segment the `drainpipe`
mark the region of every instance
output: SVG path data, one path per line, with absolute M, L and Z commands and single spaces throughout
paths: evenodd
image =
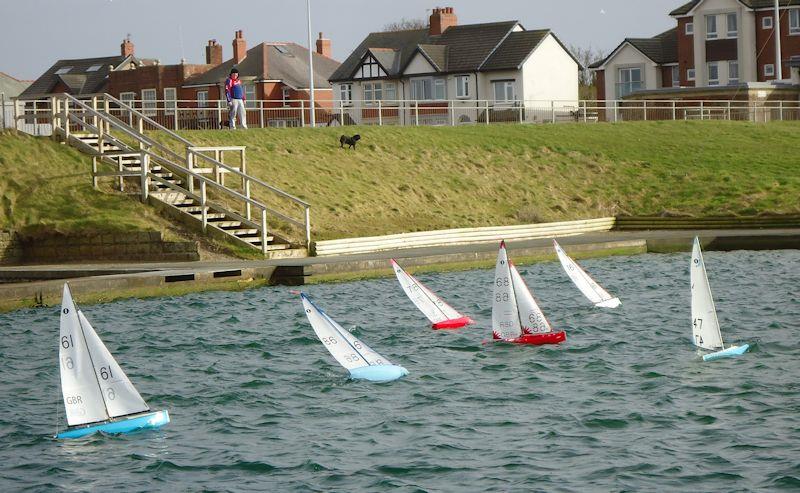
M 776 70 L 775 72 L 777 80 L 783 80 L 781 57 L 781 30 L 780 23 L 779 4 L 779 0 L 775 0 L 774 5 L 774 23 L 773 21 L 775 35 L 776 55 Z

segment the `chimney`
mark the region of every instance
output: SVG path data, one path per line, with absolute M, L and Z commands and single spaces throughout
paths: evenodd
M 458 25 L 457 16 L 456 16 L 452 7 L 446 7 L 442 8 L 434 8 L 429 20 L 429 31 L 430 35 L 439 35 L 445 32 L 450 27 Z
M 134 55 L 134 45 L 130 39 L 130 34 L 123 41 L 120 46 L 121 50 L 121 55 L 124 57 Z
M 233 41 L 233 58 L 235 64 L 239 64 L 246 56 L 246 43 L 243 37 L 243 30 L 238 30 L 235 34 L 235 38 Z
M 323 37 L 323 33 L 320 31 L 318 40 L 316 42 L 316 52 L 321 55 L 326 57 L 331 58 L 332 52 L 331 44 L 331 40 Z
M 222 45 L 218 44 L 217 39 L 213 39 L 208 41 L 206 48 L 206 64 L 216 66 L 221 64 L 223 60 L 223 50 Z

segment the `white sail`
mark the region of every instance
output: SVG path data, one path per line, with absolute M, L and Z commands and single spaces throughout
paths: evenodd
M 521 336 L 522 332 L 515 293 L 504 241 L 500 247 L 497 259 L 494 280 L 494 287 L 492 305 L 492 328 L 494 335 L 502 339 L 514 339 Z
M 323 344 L 339 363 L 348 370 L 373 365 L 391 365 L 390 361 L 356 338 L 327 315 L 304 295 L 302 297 L 305 312 L 313 329 Z
M 60 321 L 59 351 L 60 373 L 62 391 L 68 425 L 73 426 L 102 421 L 109 419 L 85 339 L 82 332 L 80 320 L 67 284 L 64 284 Z
M 101 340 L 82 312 L 78 309 L 78 316 L 96 374 L 96 381 L 100 387 L 108 414 L 112 418 L 136 413 L 149 411 L 149 407 L 145 402 Z
M 390 260 L 398 280 L 405 293 L 423 314 L 433 323 L 439 323 L 448 320 L 462 318 L 463 316 L 422 284 L 413 276 L 404 271 L 394 260 Z
M 603 288 L 571 258 L 565 253 L 556 240 L 552 240 L 558 257 L 562 266 L 569 277 L 582 293 L 593 303 L 597 306 L 609 308 L 614 308 L 620 305 L 619 299 L 613 296 Z
M 513 287 L 516 296 L 520 321 L 523 331 L 530 334 L 539 334 L 552 332 L 552 328 L 536 302 L 532 294 L 519 273 L 515 266 L 511 264 L 510 269 Z
M 702 348 L 710 350 L 722 348 L 723 343 L 718 320 L 705 267 L 699 239 L 695 237 L 693 246 L 690 270 L 691 292 L 691 309 L 693 340 L 694 344 Z

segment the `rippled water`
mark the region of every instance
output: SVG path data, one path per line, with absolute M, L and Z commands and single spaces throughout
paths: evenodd
M 561 346 L 527 347 L 481 343 L 490 336 L 492 272 L 487 270 L 420 276 L 421 280 L 480 323 L 460 332 L 433 332 L 393 279 L 307 287 L 309 294 L 334 318 L 411 374 L 389 385 L 351 381 L 317 340 L 304 315 L 299 298 L 284 288 L 268 288 L 239 293 L 211 293 L 83 307 L 86 314 L 153 409 L 169 408 L 173 422 L 164 429 L 119 437 L 96 436 L 81 440 L 52 440 L 58 417 L 63 422 L 57 367 L 58 307 L 0 315 L 3 408 L 0 414 L 0 491 L 42 491 L 201 491 L 622 491 L 755 491 L 800 489 L 800 350 L 800 251 L 705 253 L 723 332 L 728 342 L 757 341 L 755 348 L 743 358 L 704 363 L 690 344 L 688 255 L 648 255 L 583 261 L 583 265 L 624 302 L 615 312 L 593 309 L 554 262 L 520 268 L 553 324 L 568 331 L 568 341 Z

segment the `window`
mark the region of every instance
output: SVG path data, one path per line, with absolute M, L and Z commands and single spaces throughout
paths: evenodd
M 711 62 L 707 64 L 708 74 L 708 86 L 716 86 L 720 84 L 719 77 L 719 66 L 718 62 Z
M 208 91 L 198 91 L 197 94 L 197 106 L 200 108 L 204 108 L 208 106 Z
M 243 84 L 244 93 L 245 97 L 245 108 L 257 108 L 256 88 L 254 84 Z
M 774 77 L 775 75 L 775 68 L 774 64 L 768 64 L 764 65 L 764 76 L 767 77 Z
M 362 78 L 366 78 L 383 77 L 387 75 L 381 69 L 379 64 L 372 56 L 367 57 L 361 67 L 361 72 L 360 74 Z
M 468 74 L 463 76 L 456 76 L 456 98 L 466 98 L 470 96 L 469 85 L 469 78 Z
M 96 72 L 103 66 L 98 64 L 99 65 L 93 65 L 86 69 L 86 72 Z
M 514 89 L 514 80 L 506 80 L 504 81 L 492 81 L 494 97 L 495 102 L 513 102 L 515 98 Z
M 674 66 L 673 65 L 671 73 L 672 72 L 671 76 L 672 82 L 671 86 L 674 87 L 679 87 L 680 85 L 680 73 L 679 68 L 678 66 Z
M 136 93 L 132 92 L 122 92 L 119 97 L 120 101 L 128 105 L 129 106 L 133 107 L 135 99 L 136 99 Z
M 150 116 L 157 114 L 157 93 L 156 89 L 142 89 L 142 110 L 145 115 Z
M 690 81 L 695 81 L 695 69 L 693 68 L 689 68 L 691 69 L 687 69 L 687 80 Z
M 728 61 L 728 78 L 729 84 L 735 84 L 739 82 L 739 72 L 738 61 Z
M 789 35 L 800 35 L 800 9 L 794 8 L 789 10 Z
M 70 72 L 73 68 L 72 66 L 66 66 L 58 69 L 55 73 L 56 75 L 60 75 L 65 74 Z
M 706 39 L 712 40 L 718 38 L 717 29 L 717 19 L 716 15 L 706 15 Z
M 383 99 L 383 84 L 380 82 L 370 82 L 363 84 L 363 90 L 364 96 L 363 98 L 366 104 L 372 104 Z
M 635 67 L 637 68 L 619 68 L 616 95 L 618 100 L 636 91 L 643 89 L 642 72 L 641 68 Z
M 428 77 L 424 78 L 411 79 L 411 98 L 415 100 L 442 100 L 446 98 L 446 80 L 442 78 L 437 78 Z
M 165 115 L 176 115 L 177 103 L 176 88 L 164 88 L 165 110 Z
M 340 84 L 339 89 L 340 101 L 346 105 L 352 104 L 352 84 Z
M 762 19 L 762 29 L 773 29 L 773 17 L 771 16 L 767 16 L 763 18 Z
M 738 38 L 738 32 L 737 13 L 730 13 L 726 15 L 727 23 L 727 38 Z
M 685 27 L 685 33 L 688 37 L 689 36 L 693 35 L 694 31 L 693 22 L 688 22 Z
M 445 79 L 439 78 L 434 79 L 434 91 L 433 98 L 436 100 L 444 100 L 446 97 L 446 83 Z
M 383 84 L 383 100 L 389 102 L 396 103 L 397 97 L 396 84 L 393 82 L 387 82 Z

